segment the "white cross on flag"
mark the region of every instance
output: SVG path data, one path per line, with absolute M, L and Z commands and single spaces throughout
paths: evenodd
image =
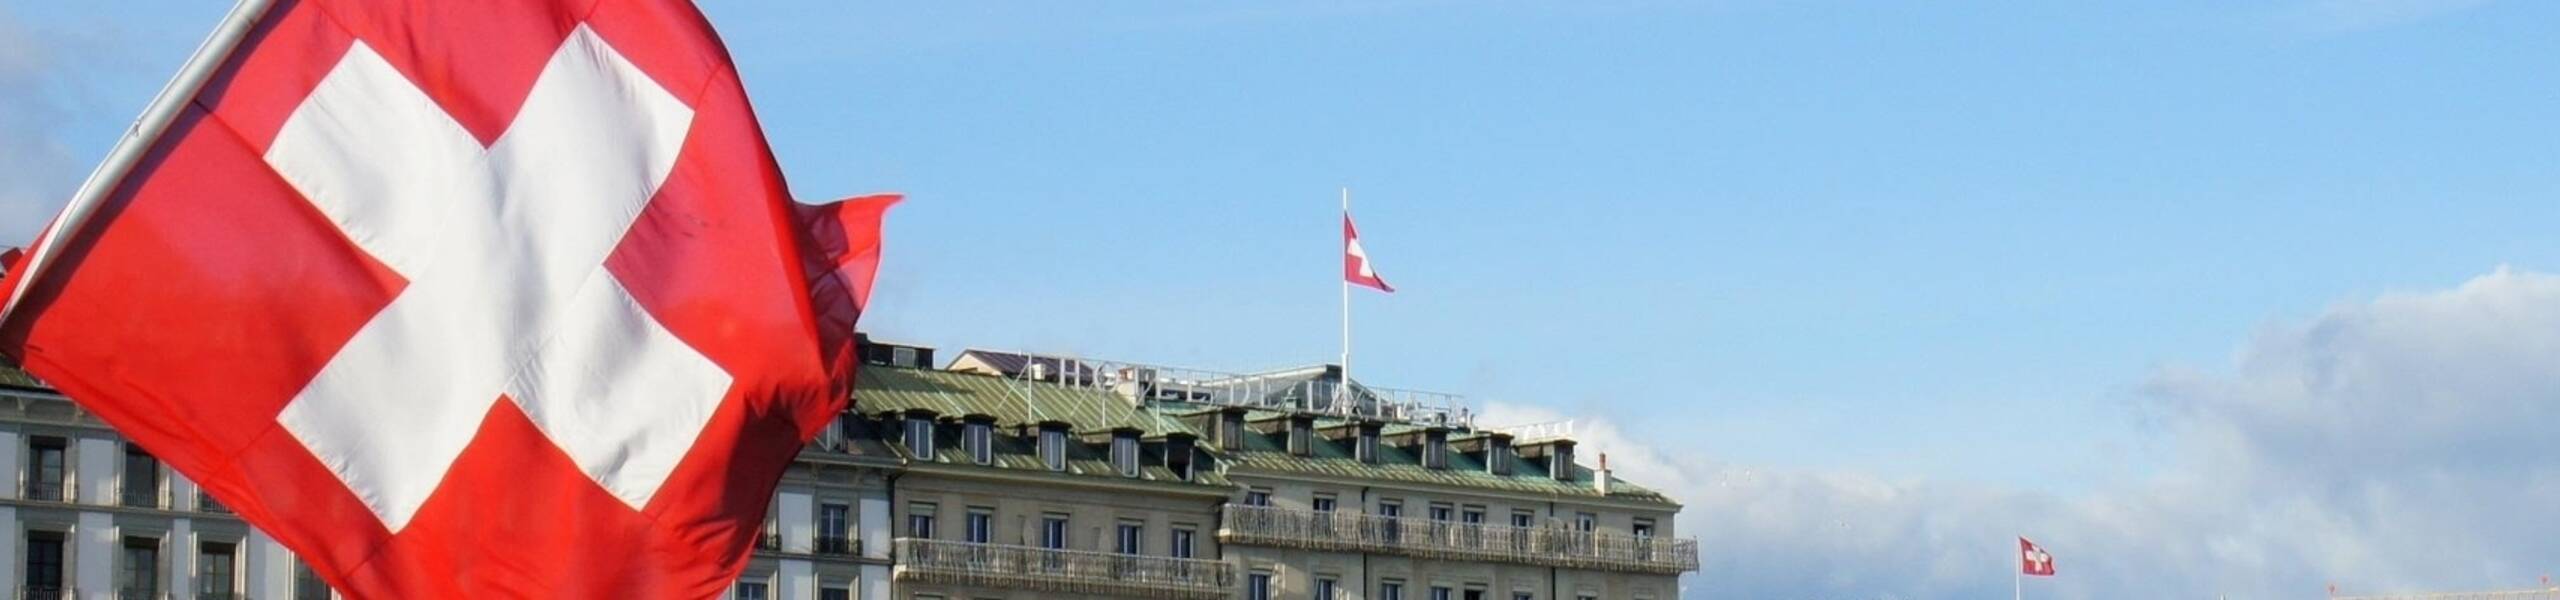
M 2037 545 L 2025 538 L 2019 537 L 2019 543 L 2021 555 L 2021 574 L 2029 576 L 2053 576 L 2055 572 L 2055 566 L 2052 557 Z
M 854 327 L 877 263 L 879 218 L 894 196 L 812 207 L 791 202 L 727 55 L 697 10 L 683 0 L 511 0 L 491 2 L 298 0 L 271 7 L 86 221 L 39 240 L 39 263 L 8 276 L 5 291 L 32 277 L 0 331 L 0 348 L 301 556 L 335 586 L 355 597 L 712 597 L 744 567 L 774 484 L 797 450 L 847 404 L 852 375 Z
M 1359 240 L 1357 231 L 1347 210 L 1343 217 L 1345 280 L 1350 283 L 1389 293 L 1395 291 L 1375 271 L 1367 254 Z

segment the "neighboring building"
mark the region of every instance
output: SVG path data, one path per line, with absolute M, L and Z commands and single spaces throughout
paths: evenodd
M 314 600 L 331 598 L 331 590 L 278 543 L 250 528 L 145 451 L 126 443 L 100 420 L 18 370 L 0 366 L 0 465 L 9 465 L 13 476 L 0 478 L 0 580 L 8 584 L 8 597 L 31 599 L 154 598 L 224 600 L 234 598 Z

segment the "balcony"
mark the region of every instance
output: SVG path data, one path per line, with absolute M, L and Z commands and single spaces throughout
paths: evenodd
M 815 554 L 826 555 L 852 555 L 858 552 L 858 543 L 846 536 L 838 535 L 821 535 L 815 537 L 813 547 Z
M 894 580 L 930 584 L 999 587 L 1058 594 L 1086 594 L 1182 600 L 1224 600 L 1235 582 L 1231 565 L 1220 561 L 1114 554 L 909 538 L 895 539 Z
M 1523 528 L 1333 512 L 1306 511 L 1230 504 L 1224 508 L 1219 536 L 1222 543 L 1274 546 L 1312 550 L 1388 554 L 1430 559 L 1505 562 L 1530 565 L 1668 575 L 1674 575 L 1698 569 L 1697 545 L 1694 539 L 1667 539 L 1611 533 L 1584 533 L 1560 527 Z
M 26 498 L 30 500 L 57 501 L 55 502 L 66 501 L 65 494 L 65 487 L 60 480 L 48 481 L 39 479 L 26 482 Z

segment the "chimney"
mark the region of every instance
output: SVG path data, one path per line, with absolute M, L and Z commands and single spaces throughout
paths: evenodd
M 1174 432 L 1166 434 L 1164 446 L 1166 466 L 1181 480 L 1190 481 L 1195 479 L 1194 469 L 1196 462 L 1197 437 L 1187 432 Z
M 1594 485 L 1597 492 L 1604 496 L 1610 494 L 1611 480 L 1611 473 L 1605 452 L 1598 455 L 1598 466 L 1594 473 Z
M 1293 414 L 1288 417 L 1287 442 L 1287 451 L 1294 456 L 1304 457 L 1311 456 L 1315 429 L 1315 416 L 1304 414 Z

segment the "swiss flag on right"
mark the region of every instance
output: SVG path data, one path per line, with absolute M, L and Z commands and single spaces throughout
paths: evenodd
M 2022 575 L 2033 576 L 2052 576 L 2056 573 L 2052 557 L 2035 543 L 2021 536 L 2018 540 L 2020 548 L 2021 568 Z

